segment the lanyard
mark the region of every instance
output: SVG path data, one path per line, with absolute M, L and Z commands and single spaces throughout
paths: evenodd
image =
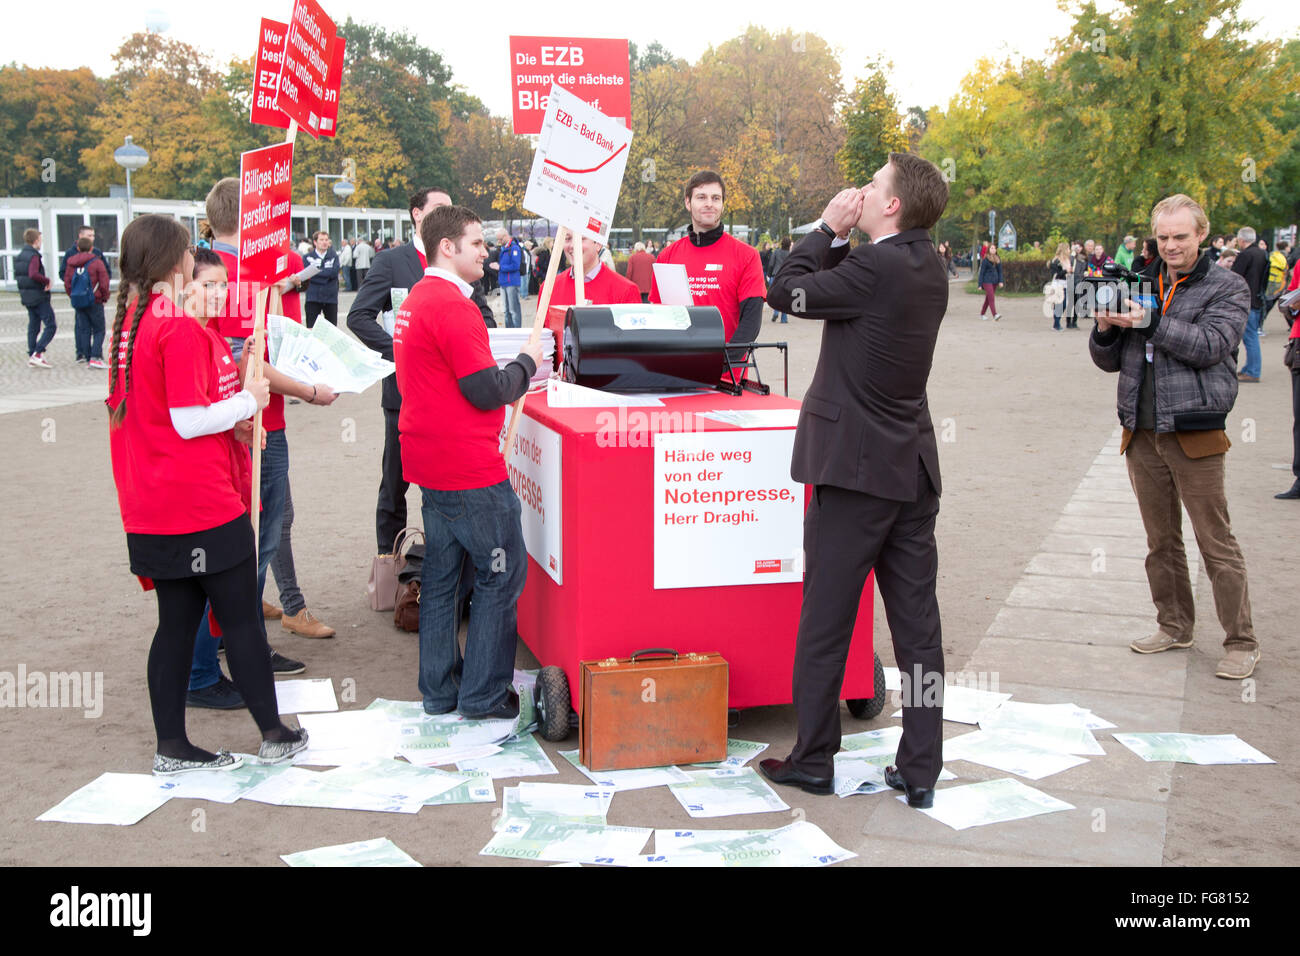
M 1163 271 L 1160 272 L 1159 279 L 1159 285 L 1162 304 L 1162 313 L 1167 312 L 1168 308 L 1178 284 L 1188 277 L 1186 275 L 1182 276 L 1175 280 L 1166 297 L 1164 290 Z

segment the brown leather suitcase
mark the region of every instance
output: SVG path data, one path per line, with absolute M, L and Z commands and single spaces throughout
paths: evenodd
M 681 653 L 668 649 L 652 649 L 635 652 L 630 658 L 581 661 L 580 761 L 592 772 L 717 761 L 725 759 L 727 746 L 728 664 L 718 653 Z

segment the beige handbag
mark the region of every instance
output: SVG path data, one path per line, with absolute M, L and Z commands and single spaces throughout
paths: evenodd
M 414 535 L 423 538 L 423 531 L 414 527 L 408 527 L 399 532 L 395 540 L 392 553 L 377 555 L 373 560 L 367 590 L 371 609 L 377 611 L 392 611 L 395 607 L 398 584 L 397 574 L 399 558 L 408 539 L 414 540 Z

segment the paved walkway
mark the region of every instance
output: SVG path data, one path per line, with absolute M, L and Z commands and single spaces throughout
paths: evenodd
M 948 666 L 976 679 L 981 689 L 1013 694 L 1013 700 L 1034 703 L 1075 703 L 1116 724 L 1119 732 L 1173 731 L 1180 729 L 1188 656 L 1174 653 L 1139 657 L 1127 649 L 1131 640 L 1157 629 L 1143 565 L 1147 543 L 1119 447 L 1119 428 L 1101 450 L 964 667 Z M 909 863 L 938 865 L 1003 863 L 1161 866 L 1164 855 L 1167 805 L 1174 767 L 1167 763 L 1145 763 L 1110 737 L 1111 730 L 1095 733 L 1107 755 L 1039 781 L 1022 781 L 1084 811 L 1051 814 L 961 832 L 941 825 L 922 827 L 893 800 L 869 816 L 863 831 L 872 834 L 864 848 L 881 863 L 896 861 L 905 841 Z M 952 767 L 961 777 L 947 787 L 1008 774 L 960 761 Z M 1189 571 L 1196 582 L 1200 558 L 1193 543 L 1188 549 Z M 948 738 L 974 730 L 971 725 L 945 724 Z M 1185 541 L 1195 541 L 1184 512 Z

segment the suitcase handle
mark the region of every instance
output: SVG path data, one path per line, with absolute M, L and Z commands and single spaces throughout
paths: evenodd
M 673 660 L 678 660 L 679 654 L 674 649 L 666 648 L 651 648 L 647 649 L 643 649 L 633 653 L 629 658 L 629 662 L 635 662 L 641 657 L 645 655 L 671 655 Z

